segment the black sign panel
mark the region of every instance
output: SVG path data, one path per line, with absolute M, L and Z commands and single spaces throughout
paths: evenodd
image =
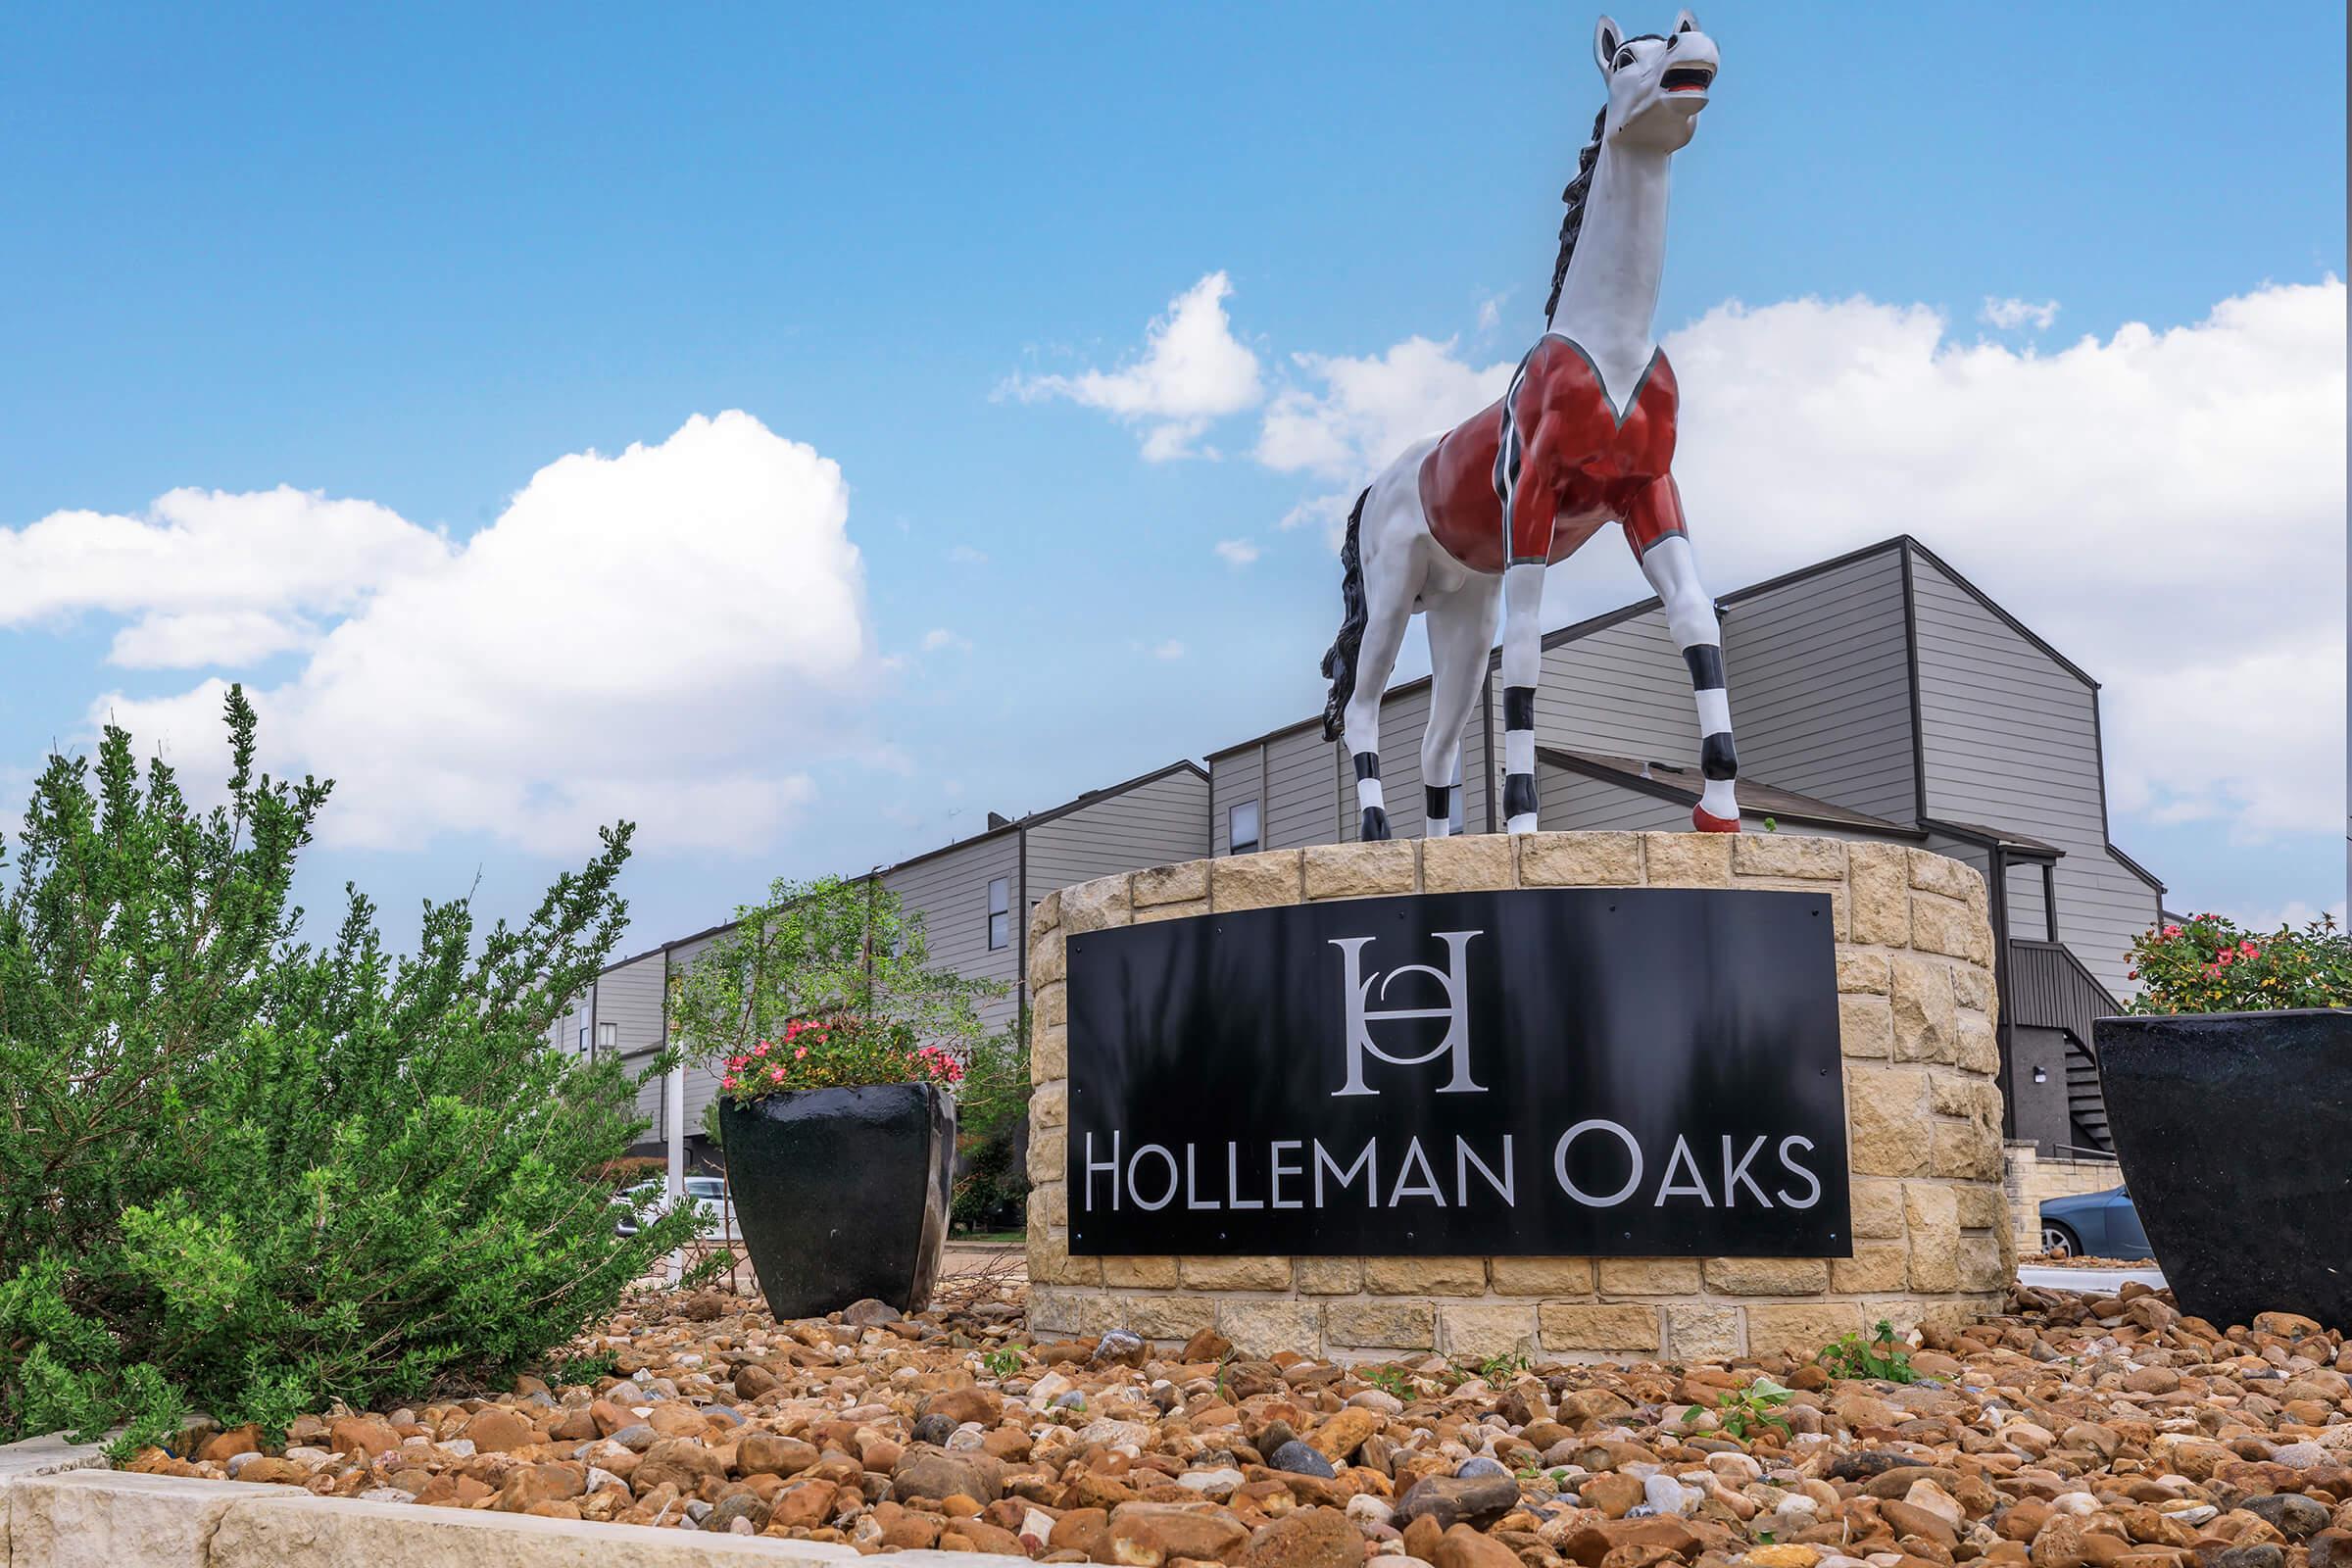
M 1815 893 L 1585 889 L 1511 891 L 1354 900 L 1193 917 L 1071 935 L 1067 940 L 1070 1086 L 1067 1172 L 1073 1254 L 1852 1255 L 1831 901 Z

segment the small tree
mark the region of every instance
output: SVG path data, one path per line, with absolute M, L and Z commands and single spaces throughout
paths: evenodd
M 779 878 L 763 904 L 739 908 L 736 923 L 671 982 L 671 1026 L 678 1046 L 694 1060 L 708 1062 L 747 1054 L 762 1041 L 781 1042 L 793 1026 L 816 1020 L 850 1020 L 872 1037 L 911 1038 L 966 1056 L 987 1035 L 978 1010 L 982 1003 L 1004 994 L 1003 985 L 930 965 L 922 916 L 905 909 L 898 896 L 871 879 L 853 881 L 830 876 L 804 883 Z
M 191 1399 L 225 1419 L 276 1425 L 331 1396 L 357 1405 L 507 1375 L 573 1336 L 693 1230 L 690 1209 L 617 1238 L 601 1178 L 639 1131 L 632 1079 L 614 1061 L 579 1063 L 547 1045 L 551 1020 L 594 976 L 620 930 L 625 907 L 613 891 L 632 830 L 620 823 L 582 871 L 562 875 L 523 926 L 479 929 L 466 901 L 426 906 L 416 955 L 397 959 L 382 949 L 371 904 L 350 888 L 332 941 L 313 947 L 290 897 L 296 862 L 332 786 L 256 777 L 255 711 L 233 687 L 225 703 L 233 760 L 226 805 L 199 811 L 161 761 L 139 770 L 127 733 L 109 726 L 94 760 L 54 757 L 35 786 L 0 914 L 0 1439 L 130 1421 L 132 1442 L 168 1433 Z
M 2287 924 L 2266 936 L 2251 935 L 2224 916 L 2204 912 L 2152 929 L 2133 940 L 2129 976 L 2142 985 L 2128 1010 L 2139 1013 L 2182 1013 L 2352 1006 L 2352 943 L 2327 914 L 2299 929 Z

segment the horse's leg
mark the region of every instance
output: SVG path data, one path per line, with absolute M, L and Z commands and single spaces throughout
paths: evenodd
M 1720 626 L 1712 601 L 1699 581 L 1693 551 L 1686 534 L 1675 532 L 1656 539 L 1641 556 L 1642 569 L 1663 604 L 1674 642 L 1683 655 L 1691 676 L 1701 741 L 1702 799 L 1693 809 L 1693 826 L 1701 831 L 1738 833 L 1740 827 L 1735 785 L 1738 769 L 1721 652 Z
M 1494 639 L 1499 608 L 1499 582 L 1494 578 L 1478 573 L 1442 597 L 1425 596 L 1426 625 L 1432 660 L 1432 702 L 1420 756 L 1425 789 L 1425 837 L 1448 836 L 1455 789 L 1464 785 L 1459 760 L 1465 723 L 1476 703 Z
M 1427 529 L 1421 518 L 1415 471 L 1408 469 L 1402 482 L 1395 482 L 1395 470 L 1377 481 L 1368 500 L 1362 534 L 1366 621 L 1357 658 L 1355 688 L 1344 710 L 1343 741 L 1351 759 L 1360 816 L 1359 838 L 1367 842 L 1391 838 L 1380 777 L 1380 721 L 1382 701 L 1420 590 L 1421 569 L 1417 542 Z
M 1503 624 L 1501 660 L 1504 720 L 1504 766 L 1503 808 L 1508 833 L 1521 834 L 1539 830 L 1534 724 L 1535 700 L 1542 664 L 1540 614 L 1546 565 L 1543 560 L 1511 562 L 1502 577 Z

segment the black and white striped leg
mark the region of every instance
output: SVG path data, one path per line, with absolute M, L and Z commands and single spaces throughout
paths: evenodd
M 1450 836 L 1453 790 L 1453 786 L 1425 786 L 1424 836 L 1433 838 Z
M 1701 742 L 1702 798 L 1693 811 L 1694 826 L 1705 831 L 1739 832 L 1740 821 L 1735 783 L 1738 769 L 1721 647 L 1720 625 L 1712 602 L 1699 584 L 1689 539 L 1676 535 L 1659 541 L 1642 558 L 1642 566 L 1666 607 L 1670 630 L 1690 673 Z
M 1380 773 L 1380 757 L 1375 751 L 1353 756 L 1357 800 L 1361 815 L 1359 838 L 1367 842 L 1388 840 L 1392 837 L 1386 810 Z
M 1502 657 L 1504 739 L 1503 811 L 1507 832 L 1515 834 L 1538 831 L 1539 811 L 1535 752 L 1535 695 L 1541 669 L 1540 611 L 1545 565 L 1539 561 L 1508 564 L 1503 577 L 1504 617 Z

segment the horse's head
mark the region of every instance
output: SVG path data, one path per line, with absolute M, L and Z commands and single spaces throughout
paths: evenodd
M 1696 20 L 1688 9 L 1681 11 L 1669 34 L 1625 37 L 1614 20 L 1601 16 L 1594 30 L 1594 56 L 1609 88 L 1602 141 L 1672 153 L 1690 142 L 1720 67 L 1716 43 L 1699 29 Z

